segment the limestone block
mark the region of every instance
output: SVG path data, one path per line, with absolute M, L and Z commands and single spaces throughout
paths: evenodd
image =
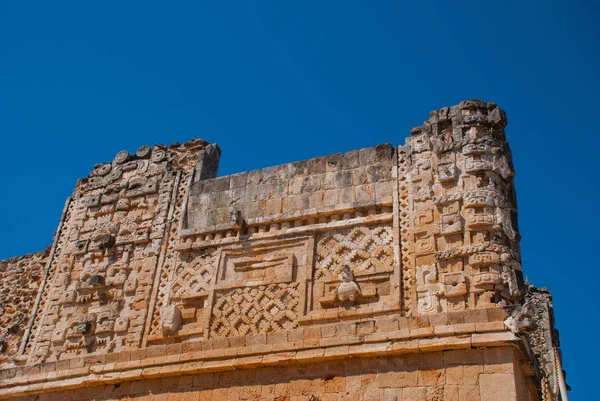
M 0 399 L 31 397 L 66 399 L 149 397 L 155 399 L 426 400 L 515 400 L 517 376 L 521 395 L 528 383 L 550 374 L 554 337 L 549 293 L 524 286 L 520 257 L 512 162 L 504 131 L 506 116 L 495 104 L 472 100 L 431 112 L 429 120 L 412 131 L 404 146 L 381 145 L 217 178 L 220 148 L 201 140 L 169 145 L 141 146 L 135 153 L 120 151 L 112 161 L 99 164 L 76 187 L 63 212 L 53 247 L 44 253 L 0 261 L 0 385 Z M 517 346 L 523 339 L 531 344 L 539 369 L 534 372 Z
M 174 305 L 172 305 L 161 308 L 161 328 L 165 331 L 175 331 L 180 327 L 181 323 L 181 312 L 178 307 Z
M 480 398 L 481 401 L 507 401 L 516 400 L 516 392 L 515 379 L 514 375 L 506 373 L 496 373 L 494 374 L 482 374 L 479 376 Z

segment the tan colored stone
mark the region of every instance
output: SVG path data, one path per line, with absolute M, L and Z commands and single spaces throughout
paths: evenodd
M 424 327 L 422 328 L 410 329 L 410 333 L 412 338 L 428 337 L 433 336 L 434 332 L 434 331 L 433 327 Z
M 499 347 L 495 348 L 488 348 L 484 349 L 484 373 L 513 373 L 514 354 L 512 349 L 507 347 Z
M 343 392 L 346 386 L 346 379 L 343 377 L 337 376 L 328 380 L 327 378 L 325 381 L 325 392 L 330 393 L 336 393 Z
M 483 372 L 483 366 L 479 365 L 464 365 L 463 368 L 463 382 L 466 384 L 471 384 L 475 385 L 479 383 L 479 377 Z
M 444 388 L 444 401 L 460 401 L 459 394 L 459 386 L 457 385 L 446 385 Z
M 419 386 L 434 386 L 439 383 L 445 383 L 446 379 L 444 374 L 446 373 L 444 369 L 427 369 L 427 368 L 418 372 L 418 382 Z
M 423 387 L 409 387 L 403 389 L 403 401 L 426 401 L 427 399 L 427 389 Z
M 446 383 L 449 384 L 460 384 L 464 383 L 464 367 L 459 365 L 460 366 L 447 366 L 446 369 Z
M 488 317 L 487 310 L 483 309 L 474 309 L 476 310 L 471 310 L 464 314 L 464 322 L 467 323 L 487 323 L 488 321 Z
M 495 104 L 473 100 L 432 112 L 427 123 L 412 130 L 405 146 L 383 145 L 216 178 L 220 149 L 200 139 L 183 144 L 143 146 L 133 154 L 121 150 L 111 162 L 95 165 L 93 172 L 79 181 L 67 202 L 52 247 L 44 252 L 0 261 L 0 339 L 0 399 L 39 400 L 135 399 L 153 401 L 251 399 L 307 401 L 314 395 L 321 400 L 475 400 L 524 398 L 534 373 L 530 366 L 546 367 L 521 352 L 528 346 L 547 360 L 553 335 L 549 293 L 531 287 L 522 292 L 512 162 L 504 131 L 505 115 Z M 532 334 L 522 328 L 531 320 L 541 322 Z
M 514 375 L 508 374 L 494 373 L 496 374 L 480 374 L 480 395 L 481 401 L 507 401 L 516 400 L 516 391 L 514 379 Z
M 444 350 L 459 349 L 469 348 L 471 345 L 471 339 L 468 337 L 460 338 L 462 337 L 446 337 L 442 338 L 422 339 L 418 341 L 419 349 L 424 352 L 428 352 Z
M 496 333 L 479 333 L 473 334 L 472 339 L 472 345 L 476 347 L 488 347 L 501 346 L 509 344 L 518 342 L 518 338 L 511 332 L 500 332 Z
M 476 328 L 475 323 L 463 323 L 459 324 L 455 324 L 454 327 L 454 332 L 457 334 L 467 334 L 474 333 L 476 332 Z
M 480 401 L 480 393 L 481 391 L 479 386 L 473 385 L 460 385 L 459 388 L 459 401 Z

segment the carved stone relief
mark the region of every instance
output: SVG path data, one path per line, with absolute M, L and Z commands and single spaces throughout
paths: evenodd
M 362 226 L 347 228 L 337 231 L 321 233 L 316 239 L 316 255 L 314 275 L 313 294 L 318 303 L 312 304 L 315 309 L 326 309 L 346 305 L 360 306 L 386 300 L 390 302 L 391 291 L 390 286 L 391 275 L 394 270 L 393 230 L 387 223 L 371 226 Z
M 471 308 L 484 308 L 517 300 L 519 296 L 520 267 L 517 242 L 519 237 L 513 223 L 516 219 L 512 182 L 513 173 L 508 148 L 504 138 L 503 128 L 506 123 L 502 113 L 498 114 L 495 105 L 476 101 L 466 101 L 457 106 L 431 113 L 431 119 L 421 127 L 413 129 L 413 135 L 405 151 L 406 157 L 410 163 L 412 184 L 406 196 L 415 217 L 411 241 L 403 237 L 408 252 L 413 241 L 417 275 L 416 290 L 411 289 L 412 279 L 410 274 L 404 274 L 405 289 L 417 292 L 419 313 L 433 313 Z M 430 194 L 435 208 L 429 209 L 426 199 Z M 410 273 L 410 266 L 406 261 L 403 272 Z M 500 254 L 504 255 L 505 262 L 500 263 Z M 423 171 L 434 172 L 431 177 Z M 402 192 L 399 200 L 402 205 Z
M 40 294 L 40 311 L 34 316 L 31 333 L 25 344 L 32 361 L 63 359 L 75 355 L 109 352 L 151 344 L 201 340 L 211 337 L 268 332 L 332 317 L 341 309 L 349 316 L 375 310 L 402 310 L 409 315 L 482 308 L 515 301 L 522 294 L 512 164 L 503 131 L 505 121 L 493 105 L 472 101 L 433 113 L 429 122 L 413 130 L 407 145 L 398 149 L 394 160 L 389 145 L 329 159 L 275 167 L 233 176 L 214 178 L 219 150 L 201 140 L 169 146 L 142 147 L 134 154 L 119 152 L 111 163 L 98 164 L 88 177 L 80 181 L 65 211 L 49 273 L 49 283 Z M 215 207 L 202 215 L 204 201 Z M 361 160 L 370 164 L 361 170 Z M 195 171 L 210 166 L 210 172 Z
M 362 226 L 342 230 L 341 232 L 325 233 L 317 240 L 317 256 L 315 272 L 315 279 L 318 280 L 337 272 L 345 265 L 350 266 L 354 274 L 364 273 L 365 274 L 389 271 L 393 269 L 393 250 L 391 246 L 393 238 L 391 227 L 383 225 L 367 227 Z
M 299 312 L 299 298 L 298 283 L 279 283 L 255 287 L 236 288 L 226 291 L 217 293 L 211 325 L 211 334 L 217 337 L 274 332 L 289 330 L 297 327 Z
M 337 287 L 335 293 L 337 299 L 341 302 L 345 302 L 354 303 L 358 297 L 362 295 L 360 288 L 354 280 L 352 272 L 348 266 L 344 266 L 338 277 L 341 283 Z
M 308 237 L 295 237 L 284 239 L 240 241 L 227 246 L 192 250 L 180 250 L 166 265 L 166 271 L 172 270 L 168 265 L 177 261 L 171 277 L 165 280 L 170 288 L 160 312 L 160 318 L 164 321 L 163 315 L 170 314 L 172 310 L 165 307 L 176 308 L 181 312 L 181 324 L 173 330 L 162 330 L 149 336 L 149 342 L 163 341 L 169 338 L 201 338 L 263 333 L 297 327 L 299 314 L 304 310 L 305 297 L 300 297 L 300 286 L 306 287 L 307 249 L 312 240 Z
M 94 353 L 106 353 L 141 346 L 162 240 L 165 234 L 176 173 L 181 168 L 191 171 L 192 165 L 184 161 L 186 152 L 198 151 L 207 144 L 201 140 L 171 147 L 141 147 L 134 156 L 125 151 L 119 152 L 112 163 L 98 165 L 90 176 L 80 181 L 71 200 L 53 261 L 53 277 L 49 285 L 49 291 L 44 299 L 44 317 L 30 340 L 34 350 L 31 360 L 53 360 Z
M 167 146 L 142 146 L 133 154 L 121 150 L 110 163 L 98 164 L 89 176 L 80 180 L 67 202 L 52 247 L 44 253 L 0 261 L 0 364 L 14 365 L 50 362 L 56 372 L 80 362 L 62 360 L 90 355 L 84 362 L 117 358 L 100 356 L 142 348 L 141 352 L 124 353 L 110 369 L 135 353 L 142 357 L 168 352 L 166 369 L 179 369 L 171 350 L 205 350 L 269 340 L 285 341 L 287 331 L 301 327 L 289 337 L 309 347 L 337 341 L 336 334 L 354 332 L 359 343 L 372 334 L 368 342 L 392 339 L 384 331 L 406 330 L 405 324 L 443 322 L 440 318 L 402 319 L 398 317 L 517 305 L 525 296 L 531 299 L 505 323 L 515 334 L 528 336 L 546 375 L 551 371 L 548 350 L 529 316 L 532 306 L 550 313 L 547 295 L 523 289 L 512 163 L 504 134 L 505 116 L 494 104 L 467 100 L 456 106 L 432 112 L 423 126 L 413 129 L 405 146 L 394 149 L 390 144 L 216 178 L 220 149 L 201 140 Z M 33 388 L 45 380 L 34 374 Z M 113 370 L 101 374 L 112 383 Z M 419 329 L 417 337 L 430 335 Z M 248 338 L 222 338 L 252 335 Z

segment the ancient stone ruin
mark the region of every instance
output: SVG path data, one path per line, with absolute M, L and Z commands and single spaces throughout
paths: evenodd
M 220 148 L 199 139 L 183 144 L 142 146 L 134 153 L 120 151 L 113 161 L 96 165 L 89 175 L 79 181 L 67 201 L 52 244 L 46 251 L 0 261 L 0 399 L 35 400 L 436 400 L 567 400 L 550 293 L 524 282 L 521 266 L 513 166 L 504 131 L 506 116 L 496 104 L 473 100 L 431 112 L 429 120 L 411 131 L 405 145 L 395 147 L 389 144 L 217 178 Z

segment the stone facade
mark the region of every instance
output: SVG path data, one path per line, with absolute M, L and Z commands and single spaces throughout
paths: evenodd
M 200 140 L 166 146 L 142 146 L 133 154 L 120 151 L 112 162 L 97 165 L 87 178 L 81 179 L 65 206 L 52 246 L 45 252 L 0 262 L 0 364 L 0 399 L 313 400 L 520 400 L 557 399 L 562 379 L 558 339 L 553 325 L 551 295 L 522 281 L 513 165 L 504 132 L 506 114 L 494 104 L 473 100 L 432 112 L 423 126 L 415 128 L 403 146 L 384 145 L 217 178 L 219 146 Z

